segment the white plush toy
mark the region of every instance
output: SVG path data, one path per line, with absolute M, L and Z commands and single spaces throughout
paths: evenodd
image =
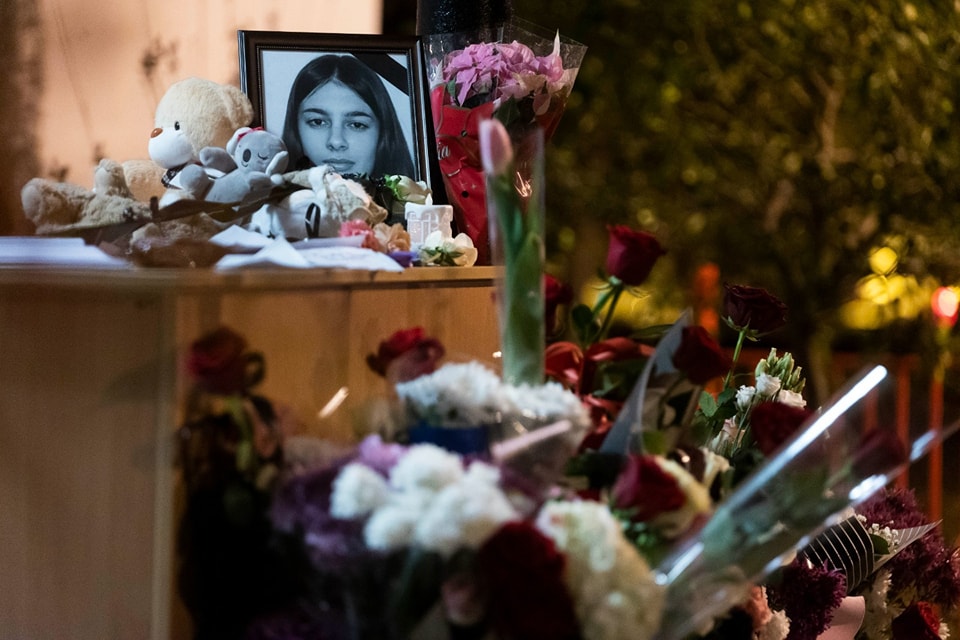
M 342 223 L 351 220 L 365 221 L 372 226 L 385 220 L 388 214 L 387 210 L 375 202 L 359 183 L 343 177 L 327 165 L 287 174 L 286 180 L 293 184 L 299 184 L 306 188 L 294 192 L 276 204 L 265 205 L 253 215 L 247 229 L 272 237 L 279 237 L 294 240 L 323 237 L 337 237 Z

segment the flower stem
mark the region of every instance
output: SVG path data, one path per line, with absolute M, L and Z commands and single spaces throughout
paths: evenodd
M 723 382 L 722 388 L 728 388 L 731 379 L 739 358 L 746 335 L 746 328 L 742 328 L 739 332 L 737 342 L 735 347 L 730 370 L 727 373 Z
M 610 276 L 609 281 L 610 287 L 603 292 L 593 308 L 593 318 L 596 320 L 604 308 L 607 308 L 606 314 L 598 330 L 588 342 L 588 345 L 603 339 L 608 332 L 614 316 L 614 312 L 624 288 L 623 282 L 614 276 Z

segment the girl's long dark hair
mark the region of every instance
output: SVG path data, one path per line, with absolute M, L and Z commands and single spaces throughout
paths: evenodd
M 298 74 L 291 89 L 288 101 L 283 136 L 290 158 L 290 166 L 298 170 L 312 166 L 310 159 L 305 155 L 299 133 L 298 120 L 300 106 L 304 99 L 318 88 L 333 80 L 337 80 L 357 93 L 362 100 L 371 108 L 381 128 L 371 178 L 394 174 L 414 177 L 414 165 L 392 101 L 379 76 L 369 67 L 355 57 L 348 55 L 323 55 L 306 64 Z

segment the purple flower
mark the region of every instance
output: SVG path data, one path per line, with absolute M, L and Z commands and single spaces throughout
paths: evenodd
M 322 572 L 338 572 L 348 568 L 367 553 L 363 539 L 363 521 L 340 520 L 330 515 L 330 499 L 333 482 L 346 462 L 345 460 L 325 468 L 289 478 L 277 491 L 270 509 L 270 519 L 277 530 L 288 533 L 300 532 L 308 554 L 315 569 Z
M 507 97 L 523 97 L 531 92 L 530 77 L 536 77 L 540 85 L 559 82 L 563 76 L 563 64 L 558 49 L 546 56 L 536 56 L 530 48 L 514 40 L 510 43 L 483 43 L 470 45 L 450 56 L 443 68 L 443 82 L 455 85 L 451 92 L 456 95 L 457 104 L 463 105 L 473 97 L 489 94 L 491 100 Z
M 372 435 L 365 438 L 360 444 L 357 451 L 357 457 L 355 461 L 363 464 L 386 476 L 393 467 L 406 451 L 405 446 L 394 443 L 385 443 L 379 435 Z
M 768 598 L 771 609 L 785 611 L 790 621 L 789 640 L 815 640 L 828 626 L 832 618 L 833 611 L 839 606 L 846 593 L 845 579 L 841 572 L 814 566 L 796 560 L 782 569 L 782 579 L 768 588 Z
M 957 550 L 946 546 L 941 530 L 937 527 L 902 550 L 884 566 L 891 571 L 891 594 L 915 588 L 917 599 L 949 607 L 960 601 L 960 557 Z M 857 512 L 866 519 L 868 523 L 900 529 L 925 525 L 930 521 L 917 504 L 913 491 L 899 488 L 890 488 L 876 494 L 858 507 Z

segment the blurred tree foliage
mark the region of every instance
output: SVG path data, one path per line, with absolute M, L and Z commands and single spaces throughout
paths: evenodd
M 555 1 L 514 0 L 515 14 L 589 45 L 567 113 L 547 152 L 548 206 L 552 236 L 548 246 L 559 271 L 569 270 L 583 262 L 582 229 L 608 222 L 622 222 L 657 233 L 669 249 L 675 283 L 690 282 L 697 265 L 709 260 L 719 265 L 724 281 L 767 287 L 790 307 L 788 346 L 810 358 L 825 353 L 837 328 L 836 311 L 866 271 L 869 250 L 895 235 L 906 249 L 900 268 L 960 282 L 960 131 L 955 125 L 960 88 L 960 2 L 920 3 L 887 0 L 865 3 L 848 0 L 603 0 L 566 0 L 559 12 Z

